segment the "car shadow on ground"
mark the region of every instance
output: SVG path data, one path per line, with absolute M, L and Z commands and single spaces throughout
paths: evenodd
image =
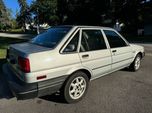
M 120 70 L 121 71 L 132 72 L 134 71 L 132 71 L 127 67 Z
M 4 99 L 9 99 L 13 98 L 13 96 L 9 88 L 4 75 L 2 72 L 2 65 L 7 61 L 4 59 L 0 59 L 0 99 L 6 98 Z
M 61 103 L 66 104 L 67 103 L 64 98 L 60 93 L 54 93 L 54 94 L 41 97 L 38 98 L 48 101 L 51 101 L 57 103 Z

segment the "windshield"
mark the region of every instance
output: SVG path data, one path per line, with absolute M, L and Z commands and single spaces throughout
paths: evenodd
M 57 46 L 58 43 L 63 39 L 66 34 L 70 31 L 71 27 L 53 27 L 51 28 L 45 32 L 39 35 L 38 35 L 30 41 L 32 43 L 38 45 L 47 47 L 51 48 L 55 48 L 53 47 Z

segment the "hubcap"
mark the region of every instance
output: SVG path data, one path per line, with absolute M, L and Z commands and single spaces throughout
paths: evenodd
M 82 77 L 76 77 L 71 83 L 69 89 L 69 94 L 72 99 L 79 99 L 84 93 L 86 89 L 86 80 Z
M 140 57 L 137 57 L 135 63 L 135 69 L 138 70 L 140 66 L 140 61 L 141 61 Z

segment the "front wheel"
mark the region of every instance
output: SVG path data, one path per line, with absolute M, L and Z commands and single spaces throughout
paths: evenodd
M 139 54 L 138 53 L 134 60 L 132 64 L 131 64 L 129 68 L 133 71 L 135 71 L 139 70 L 141 63 L 141 55 Z
M 81 72 L 77 72 L 71 75 L 69 79 L 67 81 L 64 88 L 64 92 L 62 93 L 64 93 L 64 97 L 66 101 L 66 102 L 71 103 L 73 103 L 81 100 L 85 95 L 87 91 L 88 87 L 89 80 L 87 75 L 84 73 L 80 71 Z

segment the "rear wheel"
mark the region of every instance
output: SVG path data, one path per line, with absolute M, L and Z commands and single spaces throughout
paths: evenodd
M 88 84 L 89 80 L 87 75 L 84 73 L 80 71 L 78 72 L 77 72 L 73 74 L 72 75 L 67 81 L 64 87 L 64 92 L 63 90 L 64 97 L 66 101 L 66 102 L 71 103 L 73 103 L 79 101 L 84 97 L 86 93 L 88 88 Z
M 139 54 L 138 53 L 134 60 L 132 64 L 131 64 L 129 68 L 131 69 L 129 70 L 135 71 L 139 70 L 141 63 L 141 55 Z

